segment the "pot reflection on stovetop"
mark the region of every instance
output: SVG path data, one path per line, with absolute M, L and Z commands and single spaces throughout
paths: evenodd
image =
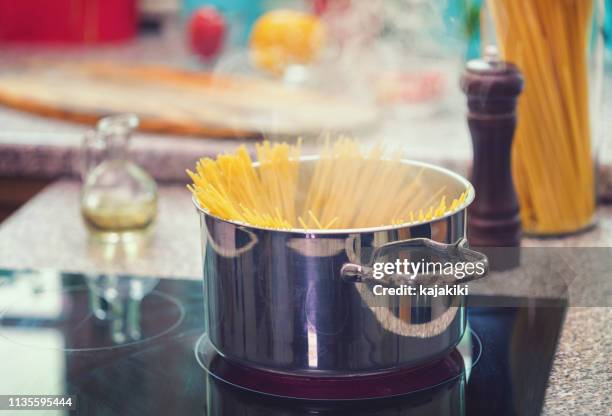
M 456 348 L 447 355 L 423 365 L 409 368 L 399 368 L 392 371 L 379 372 L 374 374 L 367 373 L 349 377 L 343 376 L 314 376 L 306 377 L 283 373 L 275 373 L 251 367 L 247 367 L 228 359 L 218 352 L 206 334 L 201 335 L 194 350 L 198 364 L 216 379 L 245 390 L 275 397 L 290 398 L 315 401 L 328 401 L 369 400 L 402 396 L 419 392 L 433 391 L 437 387 L 447 384 L 462 377 L 467 381 L 473 367 L 478 363 L 482 352 L 482 342 L 472 330 L 468 330 Z
M 408 415 L 412 416 L 427 415 L 452 416 L 465 414 L 465 387 L 466 383 L 465 374 L 458 378 L 430 390 L 394 398 L 353 401 L 310 401 L 276 398 L 246 391 L 229 385 L 216 379 L 211 376 L 207 376 L 206 388 L 207 416 L 237 415 L 246 416 L 286 416 L 327 415 L 376 416 L 397 416 Z

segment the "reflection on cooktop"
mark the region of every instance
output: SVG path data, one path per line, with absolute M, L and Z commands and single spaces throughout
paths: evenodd
M 565 309 L 563 304 L 540 307 L 535 299 L 513 308 L 469 308 L 469 326 L 482 339 L 482 353 L 477 366 L 465 365 L 468 371 L 434 388 L 395 398 L 360 401 L 334 401 L 318 402 L 276 398 L 242 390 L 210 377 L 199 365 L 193 351 L 204 330 L 202 286 L 200 282 L 176 280 L 151 280 L 54 274 L 49 272 L 22 274 L 0 270 L 0 355 L 11 359 L 0 359 L 0 394 L 68 394 L 77 396 L 77 410 L 69 414 L 90 415 L 184 415 L 190 414 L 221 415 L 464 415 L 530 415 L 539 413 Z
M 57 303 L 62 306 L 51 316 L 21 316 L 19 311 L 23 309 L 23 300 L 17 299 L 0 313 L 0 337 L 25 347 L 60 349 L 69 352 L 100 350 L 124 347 L 151 340 L 164 335 L 178 326 L 184 317 L 184 308 L 176 298 L 154 290 L 141 299 L 128 296 L 100 297 L 87 286 L 78 286 L 64 289 L 60 291 L 48 291 L 38 292 L 31 300 L 42 303 Z M 63 335 L 62 343 L 40 339 L 32 340 L 22 336 L 23 332 L 34 332 L 38 329 L 51 330 Z M 15 328 L 20 328 L 16 333 Z
M 472 369 L 479 361 L 482 351 L 482 344 L 476 333 L 468 329 L 456 349 L 440 358 L 416 367 L 399 369 L 354 377 L 339 377 L 329 376 L 313 381 L 310 377 L 287 375 L 281 377 L 277 374 L 248 367 L 226 360 L 217 350 L 206 333 L 200 336 L 194 348 L 195 357 L 199 365 L 215 378 L 246 390 L 278 397 L 325 401 L 388 398 L 433 389 L 440 386 L 450 384 L 462 377 L 468 380 Z

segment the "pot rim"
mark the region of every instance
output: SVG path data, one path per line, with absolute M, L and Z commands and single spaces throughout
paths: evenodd
M 373 227 L 353 228 L 308 229 L 298 228 L 285 229 L 265 227 L 255 225 L 235 220 L 224 219 L 212 214 L 200 205 L 195 196 L 192 196 L 192 201 L 198 212 L 221 222 L 229 223 L 238 226 L 254 229 L 272 232 L 295 234 L 307 236 L 320 235 L 333 235 L 346 234 L 369 233 L 384 231 L 398 230 L 410 227 L 433 223 L 450 217 L 464 210 L 472 203 L 475 198 L 475 191 L 473 185 L 464 177 L 448 169 L 430 163 L 407 159 L 400 159 L 400 163 L 431 169 L 448 176 L 463 184 L 468 193 L 464 203 L 460 205 L 454 210 L 448 212 L 441 216 L 428 221 L 421 221 L 407 222 L 399 224 L 387 225 Z M 318 156 L 305 156 L 299 157 L 300 161 L 309 161 L 318 159 Z M 254 162 L 252 166 L 258 166 L 260 162 Z

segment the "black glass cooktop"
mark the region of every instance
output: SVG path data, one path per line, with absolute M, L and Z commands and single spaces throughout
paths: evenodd
M 204 313 L 201 283 L 196 281 L 143 279 L 119 277 L 58 274 L 50 271 L 18 272 L 0 271 L 0 395 L 24 394 L 71 395 L 77 398 L 77 410 L 47 411 L 43 414 L 116 415 L 389 415 L 530 415 L 540 413 L 550 370 L 565 311 L 565 303 L 525 299 L 505 299 L 502 303 L 513 307 L 470 307 L 468 311 L 470 334 L 476 334 L 482 344 L 480 358 L 459 376 L 433 388 L 396 398 L 346 402 L 317 402 L 275 398 L 245 391 L 216 380 L 207 374 L 199 364 L 194 351 L 204 331 Z M 495 297 L 479 303 L 473 298 L 471 304 L 495 304 Z

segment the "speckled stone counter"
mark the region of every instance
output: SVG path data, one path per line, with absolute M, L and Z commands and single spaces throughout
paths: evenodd
M 181 186 L 164 186 L 160 188 L 159 215 L 148 244 L 131 246 L 121 250 L 109 248 L 90 239 L 80 217 L 78 199 L 80 184 L 76 182 L 63 181 L 54 183 L 0 225 L 0 269 L 49 269 L 89 274 L 110 273 L 168 278 L 201 279 L 201 263 L 198 219 L 187 190 Z M 571 306 L 568 310 L 558 350 L 554 362 L 545 401 L 545 413 L 550 415 L 569 414 L 608 415 L 612 406 L 612 333 L 609 329 L 612 314 L 610 284 L 612 280 L 612 255 L 597 266 L 604 269 L 592 273 L 596 280 L 585 283 L 582 278 L 570 282 L 568 287 L 562 287 L 570 294 L 570 305 L 581 304 L 571 298 L 586 287 L 588 296 L 599 297 L 590 307 Z M 509 272 L 492 272 L 483 283 L 470 286 L 470 293 L 479 294 L 491 293 L 513 296 L 557 296 L 560 288 L 550 279 L 555 270 L 535 252 L 528 251 L 523 261 L 529 264 L 530 272 L 521 269 Z M 551 247 L 561 247 L 568 252 L 577 247 L 590 247 L 594 250 L 606 250 L 612 246 L 612 207 L 600 208 L 598 227 L 586 233 L 566 239 L 525 240 L 523 246 L 541 250 Z
M 0 176 L 48 178 L 53 179 L 78 177 L 81 140 L 88 126 L 55 120 L 0 107 Z M 407 125 L 392 119 L 382 123 L 374 132 L 355 133 L 357 138 L 366 143 L 378 142 L 382 137 L 388 149 L 401 149 L 408 158 L 440 164 L 462 173 L 467 172 L 467 162 L 471 156 L 471 145 L 467 127 L 460 112 L 456 111 L 448 114 L 412 121 Z M 186 182 L 185 169 L 193 167 L 199 158 L 232 151 L 242 143 L 252 150 L 254 140 L 224 139 L 209 137 L 193 137 L 138 133 L 133 136 L 130 145 L 130 152 L 133 158 L 160 182 Z M 302 148 L 304 153 L 314 153 L 316 137 L 305 138 Z M 445 153 L 439 152 L 442 147 Z
M 612 319 L 612 307 L 570 307 L 567 312 L 561 337 L 556 354 L 545 398 L 544 413 L 548 415 L 612 415 L 612 332 L 609 327 Z
M 76 178 L 80 175 L 80 143 L 87 126 L 45 118 L 0 107 L 0 177 L 27 177 L 47 179 Z M 471 144 L 468 130 L 460 110 L 455 109 L 451 112 L 406 122 L 395 119 L 386 120 L 375 131 L 355 136 L 366 143 L 378 142 L 382 137 L 389 148 L 401 149 L 407 158 L 438 164 L 464 175 L 468 172 L 471 156 Z M 146 169 L 156 180 L 166 183 L 186 183 L 185 169 L 193 166 L 200 157 L 206 156 L 213 157 L 223 152 L 231 151 L 243 143 L 252 151 L 254 140 L 225 139 L 136 133 L 131 141 L 130 152 L 135 161 Z M 612 202 L 612 152 L 609 145 L 604 143 L 599 171 L 599 193 L 603 201 Z M 308 138 L 302 146 L 305 153 L 314 153 L 315 138 Z
M 0 268 L 25 269 L 51 268 L 67 272 L 102 273 L 117 273 L 168 278 L 201 278 L 200 244 L 198 219 L 187 189 L 181 186 L 161 187 L 158 204 L 158 216 L 150 238 L 145 244 L 126 246 L 125 250 L 102 244 L 90 238 L 80 216 L 79 198 L 80 182 L 64 181 L 52 184 L 0 225 Z
M 83 135 L 88 128 L 87 126 L 39 117 L 0 107 L 0 123 L 3 127 L 0 137 L 0 176 L 47 178 L 51 179 L 76 177 L 80 176 L 80 148 Z M 130 152 L 133 158 L 160 182 L 186 182 L 185 169 L 194 165 L 200 157 L 214 155 L 222 151 L 230 151 L 244 142 L 237 140 L 226 140 L 210 138 L 197 138 L 137 133 L 130 142 Z

